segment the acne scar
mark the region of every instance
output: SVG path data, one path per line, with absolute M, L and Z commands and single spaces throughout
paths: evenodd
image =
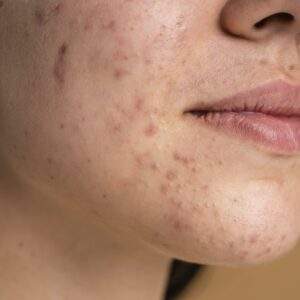
M 114 74 L 113 74 L 115 79 L 118 80 L 122 79 L 123 77 L 129 73 L 129 72 L 121 68 L 116 69 L 114 70 Z
M 256 234 L 255 234 L 250 238 L 249 242 L 252 244 L 256 243 L 258 239 L 258 235 Z
M 60 129 L 64 129 L 65 127 L 65 126 L 62 122 L 60 125 Z
M 140 97 L 136 97 L 134 107 L 136 110 L 137 111 L 141 111 L 143 108 L 145 99 L 144 101 L 144 99 Z
M 116 28 L 116 22 L 115 20 L 111 20 L 109 23 L 102 26 L 103 29 L 114 31 Z
M 4 5 L 4 2 L 1 0 L 0 1 L 0 7 L 1 9 Z
M 48 164 L 50 164 L 51 165 L 53 161 L 52 158 L 48 157 L 47 160 Z
M 158 128 L 152 123 L 150 124 L 145 128 L 144 132 L 145 136 L 150 137 L 152 137 L 156 135 L 158 131 Z
M 164 195 L 166 195 L 168 192 L 168 186 L 165 184 L 161 184 L 160 187 L 160 192 Z
M 169 170 L 168 172 L 167 170 L 166 177 L 169 181 L 172 181 L 177 178 L 177 174 L 173 171 Z
M 39 26 L 42 26 L 46 24 L 54 17 L 58 16 L 61 10 L 61 4 L 55 4 L 43 10 L 39 9 L 36 9 L 35 13 L 35 17 L 36 21 Z
M 57 56 L 54 67 L 54 75 L 55 79 L 59 85 L 63 86 L 65 82 L 65 61 L 65 57 L 67 53 L 68 47 L 66 43 L 65 44 L 64 42 L 58 50 Z

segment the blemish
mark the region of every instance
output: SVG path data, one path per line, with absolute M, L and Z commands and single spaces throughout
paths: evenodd
M 286 234 L 282 235 L 280 241 L 282 242 L 286 239 L 286 235 L 284 235 Z
M 22 241 L 18 243 L 18 247 L 21 248 L 25 245 L 24 244 Z M 0 8 L 1 6 L 1 1 L 0 3 Z
M 26 129 L 24 133 L 25 137 L 28 137 L 29 134 L 27 130 Z
M 141 111 L 143 108 L 145 100 L 144 99 L 140 97 L 136 97 L 134 106 L 137 111 Z
M 123 52 L 119 50 L 116 50 L 113 54 L 113 60 L 118 61 L 116 60 L 121 61 L 126 61 L 130 58 L 127 57 L 129 56 L 127 55 Z
M 35 17 L 36 21 L 39 26 L 42 26 L 46 24 L 54 17 L 59 15 L 61 8 L 61 4 L 55 4 L 43 10 L 39 9 L 36 9 L 35 13 Z
M 90 163 L 91 163 L 91 159 L 89 158 L 87 158 L 87 162 Z
M 115 79 L 119 80 L 123 78 L 123 77 L 129 73 L 129 72 L 121 68 L 116 69 L 114 70 L 114 74 L 113 74 Z
M 150 167 L 153 171 L 157 171 L 158 169 L 158 167 L 156 163 L 154 162 L 150 164 Z
M 0 7 L 1 9 L 4 5 L 4 1 L 0 0 Z
M 106 196 L 108 195 L 104 194 L 103 193 L 102 198 L 106 199 L 108 197 Z
M 164 195 L 166 195 L 168 191 L 168 186 L 165 184 L 161 184 L 160 187 L 160 192 Z
M 152 123 L 150 124 L 145 128 L 144 132 L 145 136 L 150 137 L 152 137 L 157 134 L 158 130 L 157 126 L 156 126 Z
M 53 161 L 52 158 L 48 157 L 47 160 L 48 164 L 50 164 L 51 165 Z
M 58 84 L 63 85 L 64 85 L 65 81 L 65 57 L 67 53 L 68 47 L 66 43 L 63 43 L 61 47 L 59 48 L 56 60 L 54 67 L 54 75 L 56 80 Z
M 62 122 L 60 125 L 60 129 L 64 129 L 65 127 L 65 126 Z
M 253 244 L 257 242 L 258 240 L 258 235 L 257 234 L 253 234 L 249 240 L 250 243 Z
M 177 209 L 180 209 L 182 206 L 182 202 L 181 204 L 180 200 L 177 199 L 172 197 L 171 199 L 170 197 L 170 201 L 172 205 L 173 204 Z
M 171 181 L 172 181 L 177 178 L 177 174 L 173 171 L 169 171 L 171 170 L 167 171 L 166 176 L 167 179 Z
M 116 28 L 116 22 L 113 20 L 112 19 L 109 23 L 102 26 L 103 29 L 114 31 Z
M 50 179 L 53 180 L 54 180 L 54 176 L 50 176 Z
M 189 163 L 189 159 L 186 157 L 180 154 L 176 151 L 173 153 L 173 159 L 176 161 L 182 162 L 183 164 L 187 164 Z

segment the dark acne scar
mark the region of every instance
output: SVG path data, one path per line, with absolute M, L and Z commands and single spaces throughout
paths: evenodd
M 56 16 L 59 15 L 61 8 L 61 4 L 56 4 L 51 7 L 47 9 L 43 10 L 39 9 L 36 9 L 35 14 L 35 18 L 38 25 L 41 26 L 47 24 L 51 19 L 51 18 Z
M 63 85 L 64 85 L 65 81 L 65 58 L 68 48 L 68 47 L 65 42 L 59 49 L 54 67 L 54 76 L 58 84 Z
M 0 7 L 1 9 L 4 5 L 4 2 L 1 0 L 0 1 Z

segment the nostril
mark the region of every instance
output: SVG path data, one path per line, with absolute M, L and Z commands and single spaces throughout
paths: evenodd
M 272 22 L 276 22 L 281 23 L 288 24 L 294 21 L 294 16 L 289 13 L 283 12 L 279 12 L 281 13 L 276 13 L 265 18 L 255 24 L 254 27 L 256 29 L 260 29 L 266 25 L 268 23 Z

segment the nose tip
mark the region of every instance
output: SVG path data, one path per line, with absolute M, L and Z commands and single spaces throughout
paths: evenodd
M 300 32 L 300 4 L 299 0 L 271 0 L 267 1 L 261 0 L 228 0 L 221 11 L 220 18 L 220 26 L 225 33 L 235 36 L 251 40 L 261 40 L 274 35 L 279 32 L 284 32 L 295 35 Z

